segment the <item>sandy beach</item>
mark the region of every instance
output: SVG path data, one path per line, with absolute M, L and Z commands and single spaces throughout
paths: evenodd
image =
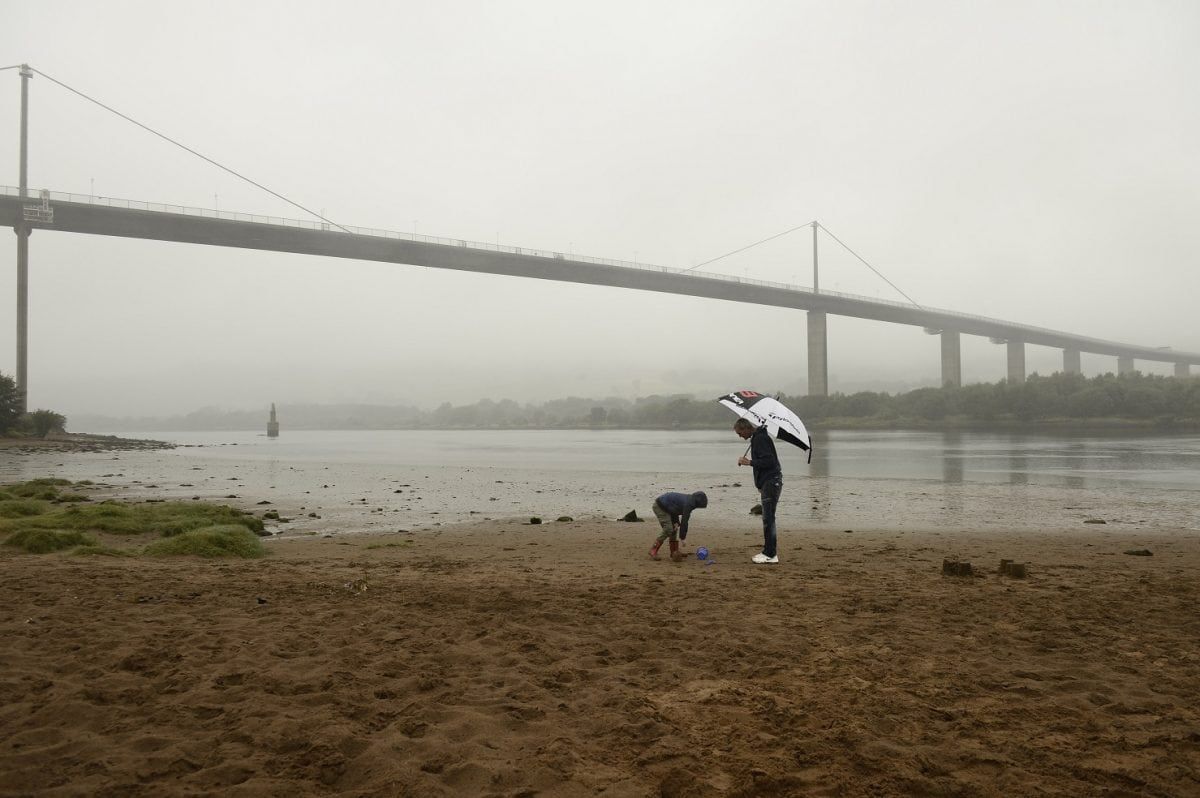
M 646 554 L 654 524 L 598 520 L 537 525 L 499 519 L 423 532 L 269 540 L 269 556 L 252 562 L 0 554 L 0 696 L 0 795 L 492 795 L 499 796 L 998 795 L 1193 795 L 1200 792 L 1200 549 L 1193 533 L 1084 527 L 1044 531 L 782 530 L 779 566 L 752 566 L 759 529 L 750 518 L 739 524 L 697 522 L 689 543 L 710 548 L 710 560 L 651 561 Z M 972 561 L 977 577 L 945 577 L 940 570 L 945 557 Z M 994 573 L 1002 557 L 1029 563 L 1025 580 Z

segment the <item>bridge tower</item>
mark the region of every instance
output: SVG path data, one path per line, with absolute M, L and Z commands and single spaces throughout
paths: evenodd
M 24 413 L 28 408 L 28 242 L 31 229 L 26 218 L 17 221 L 14 231 L 17 237 L 17 284 L 16 379 L 20 410 Z M 33 72 L 28 65 L 22 64 L 20 68 L 21 84 L 21 99 L 19 145 L 19 198 L 23 204 L 28 195 L 27 163 L 28 149 L 28 84 Z
M 269 419 L 267 426 L 267 436 L 270 438 L 276 438 L 279 434 L 279 424 L 277 420 L 276 409 L 275 404 L 272 402 Z
M 807 315 L 808 395 L 815 396 L 828 396 L 827 314 L 822 311 L 808 310 Z M 817 246 L 818 222 L 812 221 L 813 237 L 813 284 L 814 294 L 819 294 L 818 251 Z

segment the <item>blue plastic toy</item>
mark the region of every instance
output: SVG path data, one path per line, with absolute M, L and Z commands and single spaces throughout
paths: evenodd
M 709 550 L 705 547 L 699 547 L 696 551 L 696 555 L 697 559 L 702 561 L 707 559 L 709 555 Z

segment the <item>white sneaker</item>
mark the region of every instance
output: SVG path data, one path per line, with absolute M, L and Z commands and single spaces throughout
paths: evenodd
M 759 553 L 753 556 L 752 561 L 757 564 L 771 564 L 780 562 L 778 556 L 769 557 L 762 553 Z

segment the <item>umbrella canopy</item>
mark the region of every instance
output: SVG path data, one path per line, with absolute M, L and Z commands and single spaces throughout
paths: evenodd
M 808 432 L 802 421 L 791 410 L 774 398 L 751 391 L 744 390 L 730 393 L 718 398 L 718 402 L 735 412 L 739 417 L 747 419 L 757 426 L 766 426 L 769 434 L 773 437 L 793 444 L 808 452 L 811 460 L 811 440 Z

